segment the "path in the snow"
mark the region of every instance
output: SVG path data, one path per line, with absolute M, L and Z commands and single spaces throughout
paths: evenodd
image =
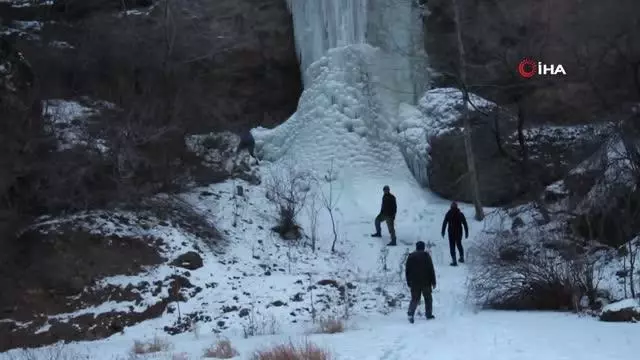
M 467 276 L 466 263 L 456 267 L 449 266 L 450 260 L 448 240 L 440 235 L 443 216 L 449 208 L 449 202 L 441 199 L 421 188 L 412 181 L 387 179 L 397 199 L 398 209 L 396 220 L 396 230 L 398 241 L 398 247 L 388 247 L 387 261 L 390 273 L 404 272 L 403 264 L 406 254 L 415 250 L 415 243 L 420 240 L 434 245 L 429 250 L 432 256 L 436 270 L 438 285 L 434 292 L 434 313 L 440 320 L 454 318 L 472 311 L 466 304 L 467 290 L 466 282 Z M 351 189 L 350 196 L 342 201 L 341 206 L 350 210 L 343 212 L 349 215 L 344 224 L 345 232 L 353 237 L 347 244 L 350 248 L 348 258 L 364 277 L 381 272 L 379 260 L 381 251 L 390 240 L 385 222 L 382 226 L 383 238 L 373 238 L 369 236 L 374 230 L 373 220 L 379 208 L 382 194 L 381 188 L 385 184 L 385 179 L 368 179 L 368 186 Z M 482 224 L 473 220 L 471 207 L 463 204 L 461 208 L 467 217 L 470 227 L 469 239 L 462 240 L 467 248 L 474 235 L 481 230 Z M 392 278 L 397 291 L 406 293 L 398 313 L 404 314 L 408 305 L 408 289 L 404 283 L 403 275 Z M 401 321 L 406 322 L 404 315 Z M 418 310 L 423 309 L 422 303 Z
M 404 318 L 401 314 L 390 315 L 388 319 L 369 323 L 367 328 L 333 336 L 323 336 L 313 340 L 333 350 L 338 360 L 410 360 L 435 359 L 458 360 L 568 360 L 633 359 L 637 357 L 638 347 L 633 345 L 639 333 L 638 327 L 632 324 L 602 324 L 588 317 L 581 318 L 571 314 L 522 312 L 493 312 L 489 311 L 446 319 L 439 318 L 433 321 L 418 320 L 413 325 L 403 322 Z

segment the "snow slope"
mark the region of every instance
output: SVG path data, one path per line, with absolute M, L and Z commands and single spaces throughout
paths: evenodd
M 535 313 L 479 312 L 467 303 L 467 266 L 449 267 L 448 243 L 440 237 L 441 219 L 449 204 L 420 187 L 409 171 L 393 135 L 393 120 L 375 111 L 378 98 L 367 86 L 367 72 L 358 67 L 362 60 L 375 55 L 375 49 L 362 44 L 334 50 L 310 68 L 317 80 L 302 95 L 297 113 L 278 128 L 253 131 L 263 160 L 260 167 L 263 184 L 254 187 L 239 180 L 197 189 L 182 198 L 208 216 L 229 242 L 214 251 L 204 251 L 204 267 L 190 272 L 188 279 L 200 290 L 179 306 L 181 314 L 198 314 L 202 318 L 185 333 L 169 337 L 161 329 L 176 324 L 177 308 L 161 317 L 126 329 L 121 333 L 101 341 L 67 344 L 63 351 L 79 353 L 90 359 L 198 359 L 219 335 L 228 337 L 239 350 L 239 358 L 249 358 L 253 351 L 271 344 L 307 338 L 331 350 L 337 359 L 541 359 L 636 359 L 640 327 L 633 324 L 602 324 L 592 319 L 557 313 Z M 318 223 L 318 249 L 315 253 L 301 245 L 288 245 L 268 229 L 275 224 L 274 207 L 266 198 L 271 181 L 291 173 L 309 171 L 308 200 L 324 196 L 332 199 L 337 236 L 336 253 L 330 251 L 333 236 L 332 223 L 326 211 L 320 208 Z M 422 319 L 412 326 L 406 321 L 407 293 L 402 267 L 404 258 L 418 240 L 427 241 L 436 266 L 438 286 L 434 293 L 434 312 L 437 318 L 430 323 Z M 383 239 L 371 238 L 373 217 L 379 212 L 382 185 L 389 185 L 398 200 L 397 232 L 400 246 L 387 248 L 388 234 L 383 227 Z M 167 242 L 166 251 L 170 258 L 203 245 L 203 240 L 186 234 L 167 224 L 158 223 L 142 229 L 128 228 L 133 234 L 161 237 Z M 311 315 L 315 310 L 317 318 L 349 314 L 347 333 L 333 335 L 309 335 L 315 328 Z M 161 265 L 140 276 L 106 279 L 105 283 L 124 284 L 158 280 L 184 271 L 168 265 Z M 147 355 L 129 356 L 135 340 L 150 340 L 156 336 L 167 337 L 172 346 L 166 351 Z M 461 208 L 471 223 L 470 245 L 485 225 L 472 220 L 472 207 L 462 203 Z M 322 280 L 333 280 L 345 287 L 352 307 L 345 306 L 338 289 L 317 283 Z M 311 233 L 311 218 L 303 210 L 297 218 L 307 234 Z M 19 350 L 0 354 L 0 359 L 21 359 Z M 258 326 L 258 336 L 243 338 L 253 324 Z M 109 224 L 95 224 L 97 231 L 109 232 Z M 245 196 L 233 196 L 239 184 L 245 188 Z M 107 308 L 125 308 L 132 304 L 104 304 Z M 51 347 L 33 351 L 39 356 L 52 352 Z M 243 309 L 249 316 L 240 316 Z

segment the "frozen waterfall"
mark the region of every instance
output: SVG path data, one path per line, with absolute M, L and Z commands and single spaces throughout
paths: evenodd
M 298 53 L 301 70 L 304 76 L 304 82 L 308 87 L 310 79 L 305 73 L 311 64 L 325 55 L 329 49 L 354 44 L 366 43 L 367 15 L 367 8 L 368 0 L 287 0 L 289 8 L 292 14 L 296 48 Z
M 287 0 L 293 19 L 295 41 L 305 88 L 309 87 L 312 76 L 306 72 L 312 63 L 321 59 L 330 49 L 350 45 L 365 43 L 377 48 L 379 52 L 374 64 L 370 64 L 368 68 L 375 72 L 370 78 L 375 79 L 377 89 L 387 103 L 388 109 L 394 114 L 399 104 L 403 102 L 415 104 L 425 90 L 428 82 L 426 54 L 423 49 L 423 29 L 421 11 L 414 0 Z

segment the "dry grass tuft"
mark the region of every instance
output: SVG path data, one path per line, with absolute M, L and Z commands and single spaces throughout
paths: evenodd
M 329 334 L 341 333 L 345 331 L 345 327 L 344 323 L 341 318 L 333 317 L 329 317 L 320 320 L 317 331 L 318 333 Z
M 321 348 L 314 344 L 307 342 L 301 346 L 297 346 L 291 343 L 287 344 L 278 345 L 269 349 L 257 351 L 253 356 L 251 360 L 330 360 L 331 356 L 329 352 Z
M 208 358 L 227 359 L 234 358 L 232 357 L 238 356 L 237 350 L 232 346 L 231 342 L 227 339 L 219 339 L 215 345 L 209 348 L 205 352 L 204 357 Z
M 153 340 L 145 342 L 137 340 L 134 343 L 133 348 L 131 352 L 134 354 L 145 354 L 163 352 L 171 350 L 171 343 L 166 339 L 161 338 L 156 336 Z

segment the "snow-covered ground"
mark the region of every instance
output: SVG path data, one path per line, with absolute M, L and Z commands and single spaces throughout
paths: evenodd
M 450 203 L 422 188 L 411 174 L 394 136 L 386 136 L 393 125 L 370 111 L 378 99 L 369 90 L 359 64 L 372 50 L 365 45 L 334 50 L 308 70 L 316 79 L 304 92 L 297 113 L 276 129 L 258 129 L 254 134 L 263 160 L 260 165 L 261 185 L 252 186 L 238 179 L 196 190 L 182 197 L 211 220 L 225 237 L 225 242 L 208 251 L 200 239 L 176 229 L 171 223 L 155 222 L 116 231 L 107 221 L 94 223 L 94 231 L 160 237 L 166 242 L 163 251 L 170 258 L 196 248 L 204 249 L 204 266 L 189 273 L 188 278 L 197 291 L 159 318 L 147 321 L 100 341 L 67 344 L 63 351 L 79 353 L 90 359 L 129 359 L 134 342 L 166 337 L 171 346 L 170 350 L 132 358 L 197 359 L 221 336 L 229 338 L 240 353 L 239 358 L 249 358 L 254 350 L 278 343 L 308 339 L 330 350 L 336 359 L 543 359 L 547 360 L 582 359 L 637 359 L 639 328 L 636 324 L 605 324 L 588 317 L 556 313 L 478 311 L 467 302 L 467 265 L 473 265 L 473 256 L 462 267 L 449 267 L 448 243 L 440 235 L 441 220 Z M 297 217 L 306 235 L 312 235 L 313 208 L 318 212 L 316 253 L 302 244 L 290 245 L 270 230 L 275 223 L 275 207 L 266 198 L 273 181 L 286 181 L 288 176 L 304 174 L 304 184 L 295 190 L 306 194 L 306 207 Z M 405 317 L 408 291 L 403 278 L 403 261 L 419 239 L 428 243 L 436 267 L 438 286 L 434 293 L 434 322 L 421 319 L 411 326 Z M 389 185 L 399 201 L 396 225 L 399 247 L 385 247 L 389 239 L 383 223 L 383 239 L 371 238 L 373 219 L 379 210 L 383 185 Z M 174 274 L 184 274 L 184 270 L 163 264 L 135 277 L 120 276 L 104 280 L 105 284 L 153 283 Z M 314 333 L 313 313 L 318 318 L 348 316 L 346 333 L 330 335 Z M 185 333 L 169 337 L 163 330 L 165 326 L 175 326 L 179 314 L 197 314 L 202 318 Z M 469 246 L 487 224 L 473 220 L 473 208 L 467 204 L 460 204 L 471 225 Z M 135 309 L 132 303 L 108 303 L 93 311 Z M 332 254 L 333 227 L 325 203 L 333 210 L 337 237 L 336 252 Z M 0 354 L 0 359 L 21 359 L 19 350 Z M 35 355 L 51 353 L 51 347 L 33 351 Z M 244 187 L 244 196 L 234 195 L 239 185 Z M 155 296 L 167 296 L 167 288 Z
M 90 144 L 88 141 L 90 137 L 87 132 L 88 124 L 90 121 L 90 117 L 98 113 L 100 108 L 114 108 L 114 105 L 109 103 L 100 101 L 91 103 L 94 107 L 86 106 L 77 101 L 73 101 L 57 99 L 51 99 L 43 102 L 43 114 L 49 121 L 52 127 L 52 131 L 58 140 L 58 149 L 63 150 L 70 149 L 77 145 L 94 146 L 102 152 L 106 151 L 105 141 L 101 139 L 94 139 L 95 144 Z M 85 102 L 89 102 L 85 98 Z

